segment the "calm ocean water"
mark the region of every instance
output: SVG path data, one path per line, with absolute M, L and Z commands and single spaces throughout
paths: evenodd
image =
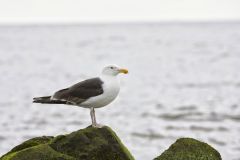
M 98 121 L 113 128 L 137 159 L 142 160 L 152 159 L 164 151 L 177 139 L 181 137 L 192 137 L 206 142 L 219 150 L 223 158 L 229 160 L 240 160 L 240 70 L 240 23 L 182 23 L 156 24 L 131 24 L 56 26 L 0 26 L 0 84 L 1 88 L 0 97 L 0 156 L 23 141 L 36 136 L 64 134 L 86 127 L 90 124 L 89 110 L 82 108 L 59 105 L 46 105 L 32 104 L 32 97 L 52 94 L 53 92 L 89 77 L 97 76 L 104 65 L 113 63 L 128 68 L 131 74 L 120 76 L 122 87 L 118 99 L 110 105 L 96 111 Z

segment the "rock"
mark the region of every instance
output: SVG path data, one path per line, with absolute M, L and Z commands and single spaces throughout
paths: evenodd
M 0 160 L 134 160 L 133 156 L 130 153 L 126 147 L 122 144 L 120 140 L 114 132 L 108 127 L 98 128 L 88 127 L 72 133 L 66 135 L 62 135 L 55 137 L 48 137 L 44 136 L 31 139 L 15 147 L 9 152 L 0 158 Z
M 221 160 L 221 156 L 218 151 L 217 151 L 209 145 L 203 142 L 190 138 L 180 138 L 165 151 L 158 157 L 153 160 Z
M 34 138 L 27 141 L 15 147 L 9 152 L 0 158 L 0 160 L 134 160 L 133 156 L 130 153 L 126 147 L 122 144 L 120 140 L 114 132 L 108 127 L 98 128 L 88 127 L 66 135 L 60 135 L 56 137 L 52 137 L 46 136 Z M 213 148 L 207 144 L 191 138 L 180 138 L 158 157 L 153 160 L 221 160 L 220 154 Z

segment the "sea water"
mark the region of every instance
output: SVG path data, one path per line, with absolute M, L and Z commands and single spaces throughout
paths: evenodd
M 90 125 L 90 119 L 89 110 L 72 106 L 32 104 L 32 97 L 51 95 L 56 91 L 88 78 L 98 76 L 102 67 L 108 64 L 116 64 L 129 69 L 129 75 L 119 75 L 121 82 L 121 90 L 117 100 L 108 106 L 96 110 L 97 122 L 110 126 L 119 136 L 133 154 L 137 160 L 143 160 L 152 159 L 160 154 L 179 138 L 184 137 L 191 137 L 206 142 L 218 150 L 224 159 L 231 160 L 240 160 L 240 42 L 240 23 L 160 23 L 138 24 L 102 24 L 56 25 L 4 26 L 0 27 L 0 118 L 0 156 L 18 144 L 28 139 L 36 136 L 66 134 Z

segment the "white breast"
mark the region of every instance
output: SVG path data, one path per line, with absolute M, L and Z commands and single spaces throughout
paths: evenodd
M 119 82 L 116 76 L 104 76 L 100 78 L 102 79 L 104 83 L 103 84 L 103 94 L 90 98 L 82 103 L 81 104 L 80 106 L 85 107 L 91 107 L 98 108 L 103 107 L 107 105 L 113 101 L 117 96 L 120 90 Z

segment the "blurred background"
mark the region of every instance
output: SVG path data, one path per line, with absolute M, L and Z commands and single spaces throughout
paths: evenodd
M 4 154 L 16 145 L 35 136 L 66 134 L 90 125 L 89 109 L 59 105 L 46 105 L 32 104 L 32 98 L 36 96 L 49 95 L 55 91 L 87 78 L 97 76 L 105 64 L 116 64 L 129 69 L 130 74 L 126 76 L 120 76 L 122 87 L 118 99 L 108 106 L 97 110 L 97 119 L 100 123 L 112 127 L 133 154 L 137 160 L 143 160 L 152 159 L 161 153 L 180 137 L 191 137 L 207 142 L 219 151 L 224 159 L 233 160 L 240 160 L 240 97 L 240 22 L 240 2 L 236 0 L 123 0 L 119 1 L 109 0 L 50 0 L 0 0 L 0 114 L 0 155 Z

